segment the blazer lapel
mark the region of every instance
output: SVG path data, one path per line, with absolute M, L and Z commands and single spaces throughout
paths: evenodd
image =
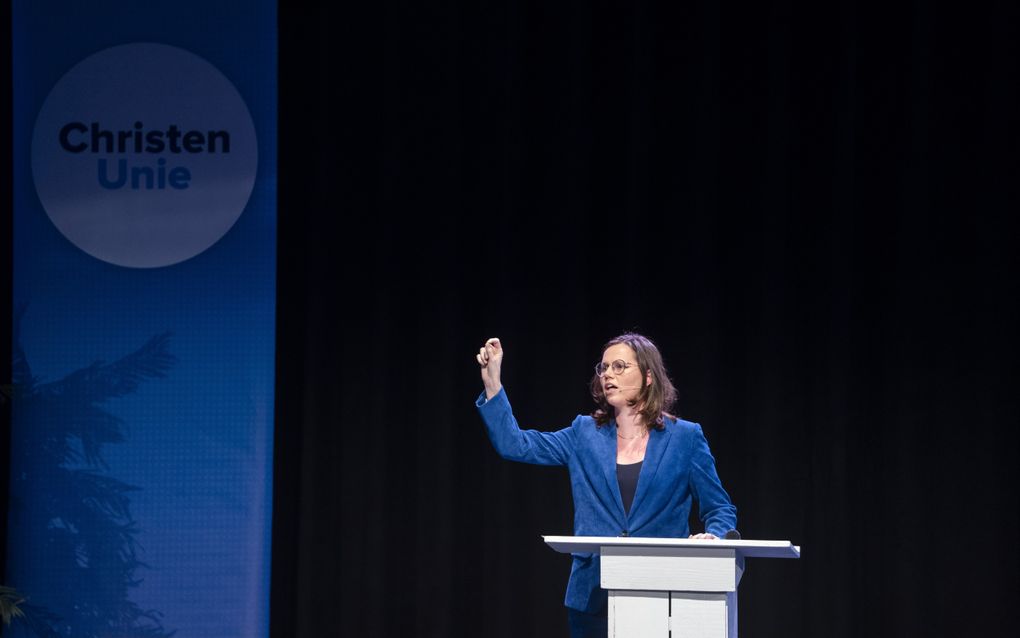
M 606 427 L 599 428 L 602 438 L 603 447 L 599 452 L 608 491 L 616 505 L 616 512 L 620 521 L 626 521 L 626 513 L 624 509 L 618 480 L 616 463 L 617 455 L 617 432 L 616 423 L 613 419 Z
M 665 428 L 661 430 L 655 429 L 651 430 L 645 453 L 645 457 L 640 470 L 634 498 L 631 505 L 629 518 L 633 521 L 635 513 L 640 511 L 640 507 L 647 494 L 652 490 L 655 483 L 655 477 L 671 436 L 669 430 Z M 619 489 L 617 484 L 617 492 L 619 495 Z

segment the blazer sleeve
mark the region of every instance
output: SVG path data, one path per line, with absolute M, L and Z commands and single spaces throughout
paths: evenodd
M 501 389 L 499 393 L 487 401 L 483 392 L 476 402 L 476 406 L 485 424 L 488 435 L 497 453 L 504 459 L 540 465 L 566 465 L 573 451 L 574 445 L 573 427 L 551 432 L 520 429 L 514 416 L 504 389 Z
M 715 461 L 711 453 L 706 439 L 700 425 L 695 424 L 695 430 L 692 443 L 692 462 L 689 481 L 693 494 L 698 499 L 699 517 L 705 526 L 705 531 L 722 538 L 728 531 L 737 529 L 736 509 L 722 485 L 716 470 Z

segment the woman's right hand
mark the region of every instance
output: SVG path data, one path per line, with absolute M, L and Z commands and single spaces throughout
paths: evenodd
M 500 376 L 503 351 L 499 338 L 489 338 L 475 357 L 481 367 L 481 376 L 486 392 L 486 400 L 490 399 L 500 392 L 501 386 Z

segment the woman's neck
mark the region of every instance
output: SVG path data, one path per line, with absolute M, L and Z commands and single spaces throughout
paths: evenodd
M 615 418 L 618 430 L 622 435 L 637 434 L 646 429 L 641 415 L 635 407 L 629 407 L 617 411 Z

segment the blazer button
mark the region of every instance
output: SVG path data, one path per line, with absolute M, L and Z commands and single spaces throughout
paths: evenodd
M 629 535 L 627 530 L 623 530 L 622 532 L 621 530 L 620 536 L 625 537 L 626 537 Z

